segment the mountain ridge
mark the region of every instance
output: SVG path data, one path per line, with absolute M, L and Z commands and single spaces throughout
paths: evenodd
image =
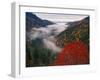
M 39 28 L 40 27 L 47 27 L 45 26 L 50 25 L 54 24 L 54 23 L 48 20 L 44 20 L 40 18 L 34 14 L 30 12 L 26 12 L 26 31 L 30 31 L 33 27 Z
M 57 40 L 56 41 L 56 45 L 62 47 L 64 47 L 64 45 L 75 40 L 76 42 L 76 40 L 80 40 L 87 44 L 89 44 L 89 17 L 87 17 L 79 21 L 75 22 L 73 22 L 69 23 L 69 27 L 64 31 L 60 33 L 60 34 L 55 37 Z

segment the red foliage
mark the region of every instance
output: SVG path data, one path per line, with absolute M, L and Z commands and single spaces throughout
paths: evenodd
M 74 41 L 74 42 L 67 44 L 64 48 L 61 53 L 60 52 L 55 62 L 55 65 L 70 65 L 83 64 L 89 64 L 89 53 L 88 46 L 82 42 L 80 41 Z

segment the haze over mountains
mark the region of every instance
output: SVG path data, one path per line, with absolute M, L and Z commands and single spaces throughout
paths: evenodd
M 35 14 L 31 13 L 27 12 L 29 13 L 26 13 L 26 25 L 27 27 L 26 28 L 27 34 L 30 40 L 36 40 L 37 38 L 42 40 L 42 41 L 44 45 L 42 46 L 48 47 L 46 48 L 52 49 L 52 50 L 57 52 L 61 50 L 60 48 L 55 45 L 55 40 L 56 42 L 55 36 L 56 36 L 67 28 L 67 27 L 66 23 L 57 23 L 47 20 L 43 20 L 36 16 Z
M 30 12 L 26 12 L 26 56 L 27 54 L 26 60 L 27 58 L 26 63 L 27 65 L 25 66 L 40 66 L 45 65 L 45 66 L 49 64 L 52 64 L 53 63 L 55 59 L 57 54 L 62 51 L 63 48 L 65 44 L 66 44 L 73 41 L 80 40 L 84 41 L 85 43 L 89 43 L 89 17 L 84 18 L 80 20 L 71 22 L 66 21 L 62 22 L 53 21 L 46 19 L 41 18 L 34 14 Z M 48 57 L 45 59 L 43 59 L 43 57 Z

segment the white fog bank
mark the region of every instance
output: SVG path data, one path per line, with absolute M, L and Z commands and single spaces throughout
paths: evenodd
M 56 36 L 63 31 L 69 26 L 65 24 L 67 23 L 55 23 L 57 24 L 49 25 L 47 27 L 33 28 L 32 29 L 31 33 L 30 38 L 33 40 L 37 38 L 43 39 L 44 46 L 48 48 L 49 49 L 50 49 L 55 52 L 60 52 L 61 51 L 61 47 L 60 49 L 57 45 L 56 47 L 55 40 L 55 36 Z

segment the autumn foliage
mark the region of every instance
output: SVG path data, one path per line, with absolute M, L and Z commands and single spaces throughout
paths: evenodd
M 84 43 L 80 41 L 76 41 L 72 42 L 66 45 L 62 51 L 61 54 L 60 52 L 55 62 L 55 65 L 70 65 L 83 64 L 89 64 L 89 53 L 88 46 Z

